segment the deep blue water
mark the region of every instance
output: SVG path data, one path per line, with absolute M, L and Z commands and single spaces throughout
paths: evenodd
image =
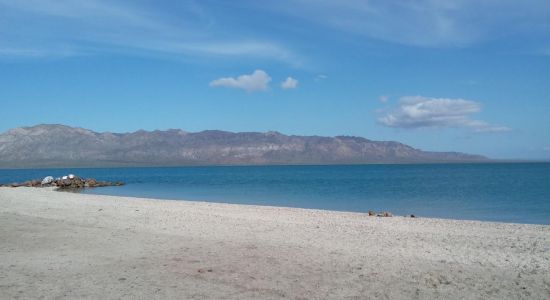
M 524 223 L 550 224 L 550 163 L 516 163 L 512 164 L 429 164 L 395 165 L 327 166 L 281 166 L 225 167 L 66 169 L 44 169 L 0 170 L 0 184 L 45 177 L 50 174 L 55 177 L 73 173 L 80 176 L 112 181 L 124 181 L 128 185 L 121 187 L 111 187 L 86 190 L 84 193 L 132 196 L 171 199 L 181 199 L 231 203 L 295 207 L 364 212 L 369 210 L 390 211 L 397 215 L 414 214 L 419 216 Z

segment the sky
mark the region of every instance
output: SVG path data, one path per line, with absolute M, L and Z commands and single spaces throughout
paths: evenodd
M 395 140 L 424 150 L 437 151 L 459 151 L 503 159 L 550 159 L 550 0 L 420 0 L 416 1 L 302 0 L 257 1 L 251 0 L 151 1 L 80 0 L 0 0 L 0 133 L 15 127 L 54 123 L 86 128 L 96 131 L 125 132 L 177 128 L 192 132 L 213 129 L 232 131 L 278 131 L 285 134 L 334 136 L 353 135 L 375 140 Z

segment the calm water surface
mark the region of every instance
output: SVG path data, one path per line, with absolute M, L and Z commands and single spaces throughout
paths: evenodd
M 429 217 L 544 224 L 550 224 L 550 163 L 511 164 L 450 164 L 394 165 L 328 166 L 286 166 L 145 168 L 66 169 L 46 169 L 0 170 L 0 183 L 7 183 L 45 177 L 49 175 L 56 177 L 71 173 L 84 177 L 92 177 L 100 180 L 123 181 L 128 185 L 121 187 L 110 187 L 87 190 L 83 193 L 173 199 L 183 199 L 244 204 L 267 205 L 365 212 L 369 210 L 390 211 L 397 215 L 412 214 Z

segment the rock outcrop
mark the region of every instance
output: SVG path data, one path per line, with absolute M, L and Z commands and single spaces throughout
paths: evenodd
M 9 187 L 56 187 L 62 190 L 75 190 L 87 188 L 103 187 L 108 186 L 121 186 L 125 184 L 119 181 L 115 182 L 103 181 L 99 181 L 92 178 L 86 179 L 70 174 L 70 175 L 55 179 L 51 176 L 48 176 L 41 180 L 31 180 L 20 183 L 0 184 L 0 186 Z

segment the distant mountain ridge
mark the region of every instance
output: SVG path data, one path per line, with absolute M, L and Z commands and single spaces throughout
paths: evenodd
M 401 143 L 390 141 L 373 141 L 361 137 L 343 136 L 332 137 L 283 135 L 277 132 L 241 132 L 237 133 L 215 130 L 192 133 L 177 129 L 148 131 L 141 130 L 130 133 L 95 132 L 90 130 L 62 125 L 36 125 L 38 126 L 16 128 L 0 134 L 0 168 L 71 167 L 155 166 L 214 165 L 311 164 L 340 164 L 450 162 L 477 162 L 488 161 L 486 157 L 455 152 L 429 152 L 416 149 Z

